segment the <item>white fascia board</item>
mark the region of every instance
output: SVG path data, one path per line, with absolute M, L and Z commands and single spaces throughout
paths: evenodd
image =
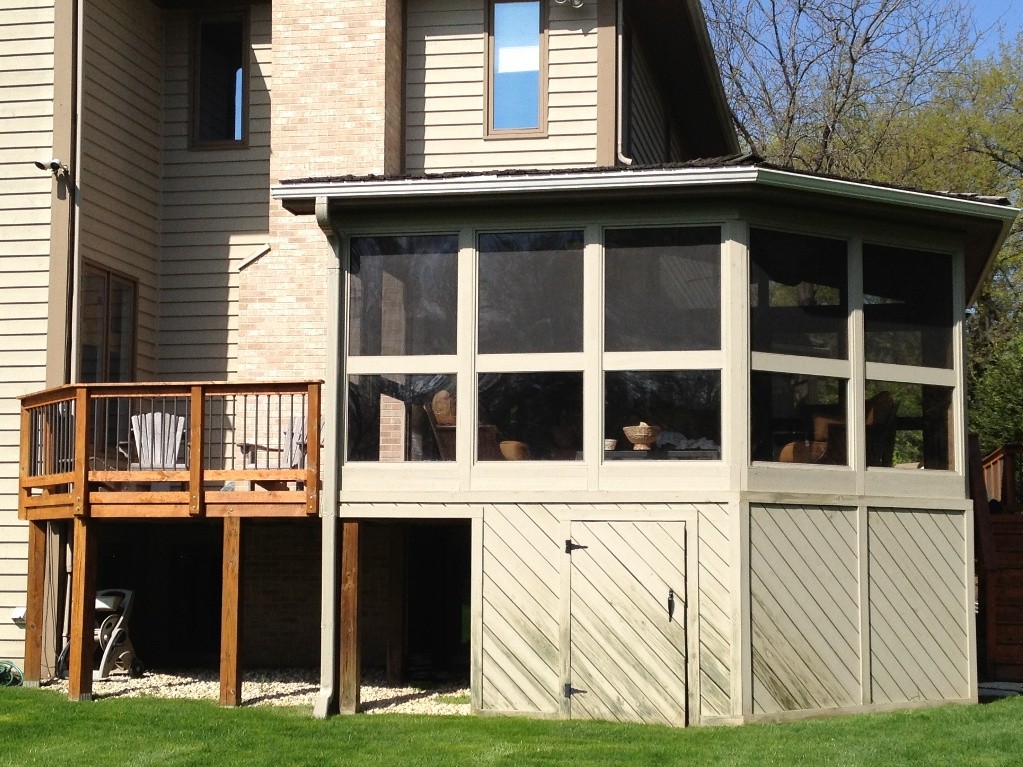
M 748 184 L 926 210 L 1011 221 L 1018 215 L 1019 209 L 980 200 L 970 200 L 929 193 L 897 189 L 860 182 L 810 176 L 794 172 L 751 166 L 737 167 L 633 170 L 575 173 L 504 175 L 478 175 L 462 177 L 352 181 L 316 181 L 274 185 L 271 190 L 273 198 L 281 201 L 322 198 L 349 202 L 392 199 L 405 201 L 441 197 L 467 197 L 486 195 L 488 199 L 503 195 L 587 192 L 620 192 L 629 190 L 678 189 L 714 186 L 723 187 Z
M 891 205 L 912 207 L 953 214 L 977 215 L 1012 222 L 1018 215 L 1021 209 L 982 200 L 971 200 L 934 193 L 893 188 L 856 181 L 810 176 L 783 170 L 759 168 L 757 182 L 761 185 L 807 192 L 842 196 L 848 199 L 855 199 Z

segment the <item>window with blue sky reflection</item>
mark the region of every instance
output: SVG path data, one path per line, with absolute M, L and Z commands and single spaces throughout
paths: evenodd
M 527 130 L 540 128 L 541 3 L 537 1 L 524 2 L 495 2 L 493 12 L 493 76 L 492 91 L 493 101 L 492 126 L 494 130 Z

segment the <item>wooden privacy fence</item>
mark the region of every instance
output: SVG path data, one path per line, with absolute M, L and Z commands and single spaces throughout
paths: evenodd
M 133 518 L 301 516 L 319 512 L 320 381 L 251 384 L 227 383 L 78 384 L 65 386 L 22 397 L 19 500 L 19 518 L 38 521 L 76 517 Z

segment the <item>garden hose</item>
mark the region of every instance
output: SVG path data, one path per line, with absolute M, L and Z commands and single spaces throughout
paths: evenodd
M 5 660 L 0 660 L 0 686 L 16 687 L 22 685 L 24 678 L 21 669 L 11 661 Z

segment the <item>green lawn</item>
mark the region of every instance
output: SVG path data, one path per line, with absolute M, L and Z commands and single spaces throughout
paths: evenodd
M 947 707 L 902 713 L 826 719 L 787 724 L 678 730 L 656 727 L 498 718 L 401 716 L 397 715 L 339 717 L 326 721 L 312 720 L 307 709 L 256 708 L 222 709 L 206 702 L 126 699 L 73 704 L 51 691 L 0 688 L 0 765 L 292 765 L 350 764 L 365 767 L 409 765 L 812 765 L 1018 765 L 1023 763 L 1023 698 L 981 706 Z

